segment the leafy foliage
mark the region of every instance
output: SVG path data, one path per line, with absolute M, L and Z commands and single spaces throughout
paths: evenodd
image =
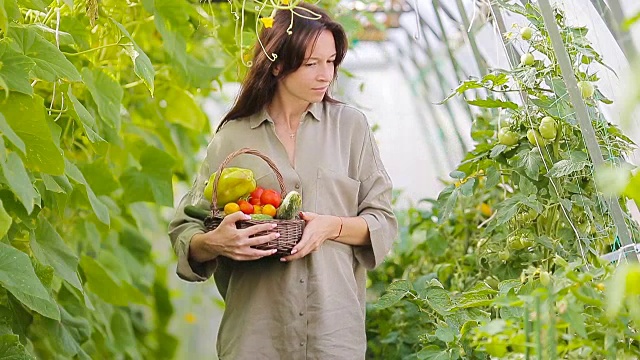
M 402 359 L 470 359 L 548 357 L 573 359 L 640 356 L 638 325 L 636 267 L 616 269 L 613 265 L 602 262 L 598 257 L 617 247 L 616 230 L 593 174 L 593 165 L 588 155 L 541 16 L 533 3 L 522 6 L 503 3 L 504 8 L 526 17 L 535 35 L 523 44 L 537 58 L 532 65 L 520 64 L 511 70 L 495 69 L 483 78 L 464 81 L 447 97 L 465 96 L 468 90 L 482 88 L 489 90 L 492 98 L 466 101 L 482 109 L 472 125 L 472 136 L 476 144 L 450 176 L 437 200 L 425 199 L 401 215 L 401 242 L 388 261 L 370 274 L 370 292 L 381 297 L 368 308 L 369 358 Z M 584 97 L 600 145 L 610 166 L 619 166 L 635 145 L 601 115 L 597 104 L 611 102 L 596 89 L 595 94 Z M 585 37 L 587 29 L 566 26 L 563 12 L 556 10 L 555 15 L 578 80 L 594 82 L 598 79 L 590 64 L 602 61 Z M 544 131 L 548 138 L 534 137 L 544 117 L 551 117 L 556 125 L 553 131 Z M 516 135 L 516 144 L 503 144 L 496 134 L 504 128 Z M 627 221 L 636 240 L 640 233 L 637 225 L 627 213 Z M 511 41 L 522 41 L 511 35 Z

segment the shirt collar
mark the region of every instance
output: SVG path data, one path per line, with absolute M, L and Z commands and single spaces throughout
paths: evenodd
M 250 120 L 251 124 L 251 128 L 254 129 L 261 125 L 264 121 L 268 121 L 273 123 L 273 120 L 269 114 L 265 106 L 261 111 L 252 116 Z M 305 118 L 307 113 L 311 114 L 313 118 L 319 121 L 324 117 L 324 102 L 319 102 L 317 103 L 311 103 L 309 107 L 304 114 Z

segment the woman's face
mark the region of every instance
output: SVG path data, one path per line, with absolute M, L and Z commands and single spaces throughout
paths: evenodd
M 334 76 L 334 62 L 336 55 L 335 41 L 332 33 L 325 29 L 319 36 L 315 45 L 309 44 L 305 55 L 305 59 L 299 68 L 279 81 L 277 91 L 279 95 L 295 101 L 303 101 L 309 103 L 316 103 L 322 100 Z

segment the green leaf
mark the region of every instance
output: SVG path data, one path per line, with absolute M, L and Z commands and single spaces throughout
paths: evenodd
M 149 58 L 134 40 L 125 27 L 114 19 L 110 17 L 110 19 L 120 30 L 125 37 L 131 41 L 131 46 L 125 46 L 125 50 L 134 63 L 134 72 L 144 81 L 152 96 L 154 92 L 154 78 L 155 74 L 153 66 Z
M 46 317 L 58 320 L 60 319 L 60 313 L 57 305 L 55 301 L 39 280 L 27 255 L 13 247 L 0 242 L 0 284 L 16 297 L 22 303 L 29 308 Z
M 202 131 L 207 120 L 206 116 L 202 111 L 199 105 L 190 93 L 180 88 L 172 87 L 166 92 L 159 96 L 159 104 L 163 117 L 169 122 L 181 125 L 187 128 L 197 131 Z
M 124 200 L 130 203 L 140 201 L 154 202 L 159 205 L 172 206 L 173 202 L 172 180 L 172 175 L 171 168 L 174 162 L 173 158 L 167 153 L 152 146 L 149 146 L 143 150 L 140 160 L 141 169 L 131 168 L 125 171 L 121 177 L 120 181 L 124 189 Z
M 40 203 L 40 194 L 36 191 L 20 157 L 14 152 L 9 152 L 5 159 L 0 159 L 0 165 L 3 171 L 4 179 L 11 190 L 21 202 L 29 214 L 33 211 L 34 205 Z
M 29 354 L 20 341 L 18 335 L 9 334 L 0 335 L 0 359 L 5 360 L 35 360 L 35 358 Z
M 500 181 L 500 174 L 499 170 L 494 167 L 489 167 L 486 172 L 487 176 L 485 187 L 489 189 L 494 187 L 497 186 Z
M 446 343 L 449 343 L 454 341 L 455 339 L 456 333 L 451 327 L 447 326 L 438 326 L 438 327 L 435 333 L 436 337 L 440 340 Z
M 72 163 L 65 159 L 65 171 L 68 176 L 73 180 L 80 184 L 84 185 L 88 199 L 98 219 L 104 224 L 109 225 L 110 222 L 109 211 L 105 204 L 97 198 L 95 194 L 87 182 L 80 170 Z
M 492 99 L 484 99 L 466 100 L 468 104 L 484 108 L 501 108 L 517 110 L 519 106 L 515 103 L 510 101 L 504 101 L 496 99 Z
M 21 5 L 29 9 L 33 9 L 37 10 L 41 12 L 46 12 L 47 5 L 41 0 L 21 0 L 22 4 Z
M 131 302 L 144 303 L 144 301 L 140 301 L 139 297 L 127 282 L 123 287 L 119 280 L 114 276 L 100 263 L 94 259 L 85 255 L 80 259 L 80 264 L 86 277 L 86 286 L 94 293 L 107 303 L 118 306 L 128 306 Z
M 30 245 L 34 255 L 41 263 L 52 266 L 57 275 L 82 292 L 83 288 L 77 273 L 78 259 L 60 236 L 52 225 L 42 216 L 38 216 L 38 226 L 34 234 L 32 234 L 30 241 Z
M 386 290 L 386 291 L 374 305 L 376 309 L 382 309 L 390 307 L 396 304 L 402 299 L 411 291 L 412 287 L 411 283 L 406 280 L 399 280 L 391 283 Z
M 496 216 L 494 220 L 495 224 L 494 226 L 499 226 L 505 223 L 513 218 L 517 212 L 521 202 L 526 199 L 524 195 L 521 194 L 517 194 L 505 200 L 496 206 Z
M 505 151 L 507 148 L 507 146 L 503 144 L 499 144 L 495 146 L 494 146 L 490 154 L 490 158 L 495 158 Z
M 5 119 L 2 113 L 0 113 L 0 133 L 8 139 L 12 143 L 24 154 L 26 154 L 26 150 L 25 145 L 21 138 L 17 135 L 9 125 Z
M 82 344 L 89 340 L 91 332 L 91 325 L 87 319 L 79 316 L 75 317 L 70 314 L 61 306 L 61 320 L 57 321 L 46 319 L 43 321 L 42 328 L 44 330 L 49 341 L 56 353 L 70 359 L 76 356 L 80 359 L 91 359 L 82 348 Z
M 71 103 L 69 106 L 69 114 L 75 119 L 80 122 L 83 127 L 88 138 L 92 143 L 101 142 L 105 141 L 98 133 L 96 121 L 93 117 L 87 110 L 84 106 L 75 96 L 72 91 L 70 86 L 66 94 Z
M 640 207 L 640 172 L 638 172 L 631 178 L 629 182 L 624 191 L 624 194 L 630 198 L 634 200 L 637 206 Z
M 5 209 L 2 201 L 0 199 L 0 238 L 4 237 L 7 233 L 10 227 L 13 222 L 12 217 L 7 213 Z
M 552 167 L 547 174 L 547 176 L 553 178 L 557 178 L 569 175 L 577 171 L 584 169 L 590 163 L 587 161 L 576 161 L 572 159 L 565 159 L 557 162 Z
M 581 337 L 585 339 L 589 337 L 588 336 L 585 325 L 586 319 L 583 313 L 584 310 L 582 304 L 573 303 L 567 307 L 567 311 L 562 315 L 563 319 L 568 322 L 572 329 Z
M 416 354 L 417 358 L 423 360 L 450 360 L 454 359 L 452 355 L 451 350 L 444 350 L 439 347 L 435 345 L 429 345 L 421 350 Z
M 476 178 L 470 178 L 459 187 L 460 193 L 464 196 L 471 196 L 473 195 L 474 187 L 476 182 Z
M 526 174 L 531 178 L 538 181 L 539 173 L 540 169 L 543 164 L 542 157 L 537 148 L 534 148 L 530 150 L 525 150 L 519 153 L 521 157 L 519 161 L 517 162 L 517 166 L 524 168 Z
M 0 103 L 0 111 L 4 116 L 9 125 L 24 142 L 26 147 L 26 159 L 25 163 L 26 167 L 33 171 L 40 171 L 48 174 L 57 175 L 62 175 L 64 172 L 64 163 L 62 150 L 54 143 L 50 129 L 45 119 L 45 111 L 43 98 L 37 95 L 30 97 L 26 95 L 12 92 L 9 97 L 4 103 Z M 24 119 L 29 119 L 29 121 L 24 121 Z
M 98 107 L 98 112 L 102 120 L 119 132 L 121 124 L 120 109 L 123 97 L 123 89 L 113 77 L 107 74 L 99 68 L 95 68 L 91 70 L 88 68 L 82 68 L 82 76 L 89 91 Z
M 441 212 L 439 216 L 438 222 L 441 224 L 447 220 L 451 214 L 459 196 L 460 192 L 459 188 L 455 187 L 455 185 L 449 185 L 439 194 L 438 199 L 438 203 L 441 208 Z
M 35 29 L 15 26 L 11 26 L 8 35 L 15 40 L 15 44 L 14 49 L 33 60 L 35 66 L 33 70 L 36 76 L 41 79 L 46 81 L 53 82 L 62 79 L 73 82 L 81 81 L 82 79 L 79 73 L 72 63 L 68 61 L 56 46 L 37 33 Z
M 119 184 L 112 173 L 112 165 L 108 163 L 106 159 L 102 158 L 103 159 L 97 159 L 90 163 L 83 165 L 80 169 L 94 192 L 97 196 L 104 195 L 108 195 L 120 188 Z
M 142 358 L 138 350 L 138 346 L 136 343 L 136 338 L 130 316 L 124 313 L 122 309 L 117 309 L 114 313 L 111 322 L 111 328 L 113 329 L 114 343 L 116 347 L 120 352 L 129 354 L 132 359 L 140 359 Z
M 9 47 L 7 38 L 0 41 L 0 62 L 3 66 L 0 66 L 0 76 L 4 81 L 6 91 L 17 91 L 29 95 L 33 95 L 33 89 L 30 83 L 30 72 L 36 66 L 35 62 L 28 57 Z
M 429 287 L 421 294 L 424 298 L 429 306 L 439 314 L 439 315 L 444 316 L 449 314 L 448 309 L 450 309 L 453 304 L 449 295 L 448 291 L 442 288 L 438 287 Z

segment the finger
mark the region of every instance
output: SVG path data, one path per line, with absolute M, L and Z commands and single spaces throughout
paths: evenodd
M 270 233 L 265 235 L 252 237 L 247 239 L 244 243 L 244 244 L 248 246 L 252 246 L 261 245 L 274 240 L 280 237 L 280 233 Z
M 316 216 L 317 218 L 318 214 L 311 212 L 302 212 L 302 210 L 299 214 L 299 215 L 301 219 L 306 221 L 307 222 L 313 220 Z
M 269 223 L 253 225 L 248 227 L 248 228 L 242 230 L 242 234 L 245 236 L 249 237 L 260 233 L 269 231 L 275 228 L 277 225 L 274 221 L 273 223 Z
M 236 222 L 244 220 L 249 220 L 250 216 L 245 214 L 241 211 L 237 211 L 237 212 L 227 215 L 222 219 L 222 221 L 221 225 L 235 225 Z
M 277 249 L 261 250 L 252 248 L 248 248 L 248 251 L 238 254 L 236 254 L 233 258 L 238 261 L 250 261 L 259 259 L 264 257 L 274 255 L 277 251 Z

